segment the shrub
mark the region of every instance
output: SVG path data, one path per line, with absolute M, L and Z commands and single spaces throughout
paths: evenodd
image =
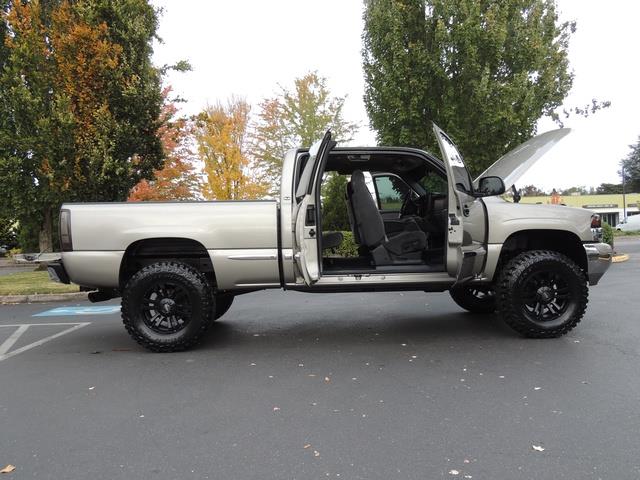
M 352 231 L 342 231 L 343 237 L 343 241 L 339 246 L 334 248 L 330 250 L 332 254 L 338 255 L 344 257 L 358 257 L 358 246 L 355 242 Z
M 612 227 L 606 222 L 602 222 L 603 238 L 603 242 L 609 244 L 613 249 L 614 243 L 614 231 Z

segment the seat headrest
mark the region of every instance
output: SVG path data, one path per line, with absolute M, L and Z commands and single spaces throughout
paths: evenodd
M 352 172 L 351 177 L 351 181 L 355 181 L 357 183 L 366 183 L 365 180 L 364 174 L 361 170 L 356 170 Z

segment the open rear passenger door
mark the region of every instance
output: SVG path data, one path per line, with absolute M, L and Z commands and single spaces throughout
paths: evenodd
M 319 220 L 320 198 L 319 192 L 320 184 L 318 177 L 322 175 L 326 161 L 330 151 L 337 143 L 331 139 L 331 132 L 327 131 L 323 139 L 312 146 L 309 152 L 310 156 L 305 165 L 295 194 L 297 206 L 293 216 L 294 246 L 294 259 L 299 271 L 303 278 L 305 284 L 310 286 L 320 279 L 320 247 L 318 238 L 321 232 L 319 230 L 320 225 Z
M 433 129 L 438 142 L 447 171 L 448 181 L 448 226 L 446 256 L 447 272 L 459 282 L 463 282 L 482 272 L 486 256 L 486 235 L 487 231 L 485 207 L 481 199 L 474 196 L 472 180 L 463 162 L 462 157 L 455 145 L 444 131 L 434 124 Z

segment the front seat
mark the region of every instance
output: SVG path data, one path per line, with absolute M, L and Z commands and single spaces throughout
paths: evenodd
M 389 265 L 418 264 L 422 263 L 422 256 L 427 244 L 427 239 L 424 232 L 417 229 L 399 233 L 389 238 L 386 234 L 383 219 L 366 185 L 363 171 L 355 170 L 351 176 L 351 180 L 347 185 L 347 203 L 350 222 L 356 243 L 366 248 L 373 257 L 375 265 Z

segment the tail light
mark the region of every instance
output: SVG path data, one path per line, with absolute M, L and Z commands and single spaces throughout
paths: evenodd
M 60 212 L 60 218 L 59 222 L 60 230 L 60 237 L 61 249 L 63 252 L 72 251 L 73 249 L 71 233 L 71 225 L 70 210 L 66 209 L 62 209 Z
M 600 215 L 596 214 L 593 214 L 591 217 L 591 228 L 601 228 L 601 220 Z

